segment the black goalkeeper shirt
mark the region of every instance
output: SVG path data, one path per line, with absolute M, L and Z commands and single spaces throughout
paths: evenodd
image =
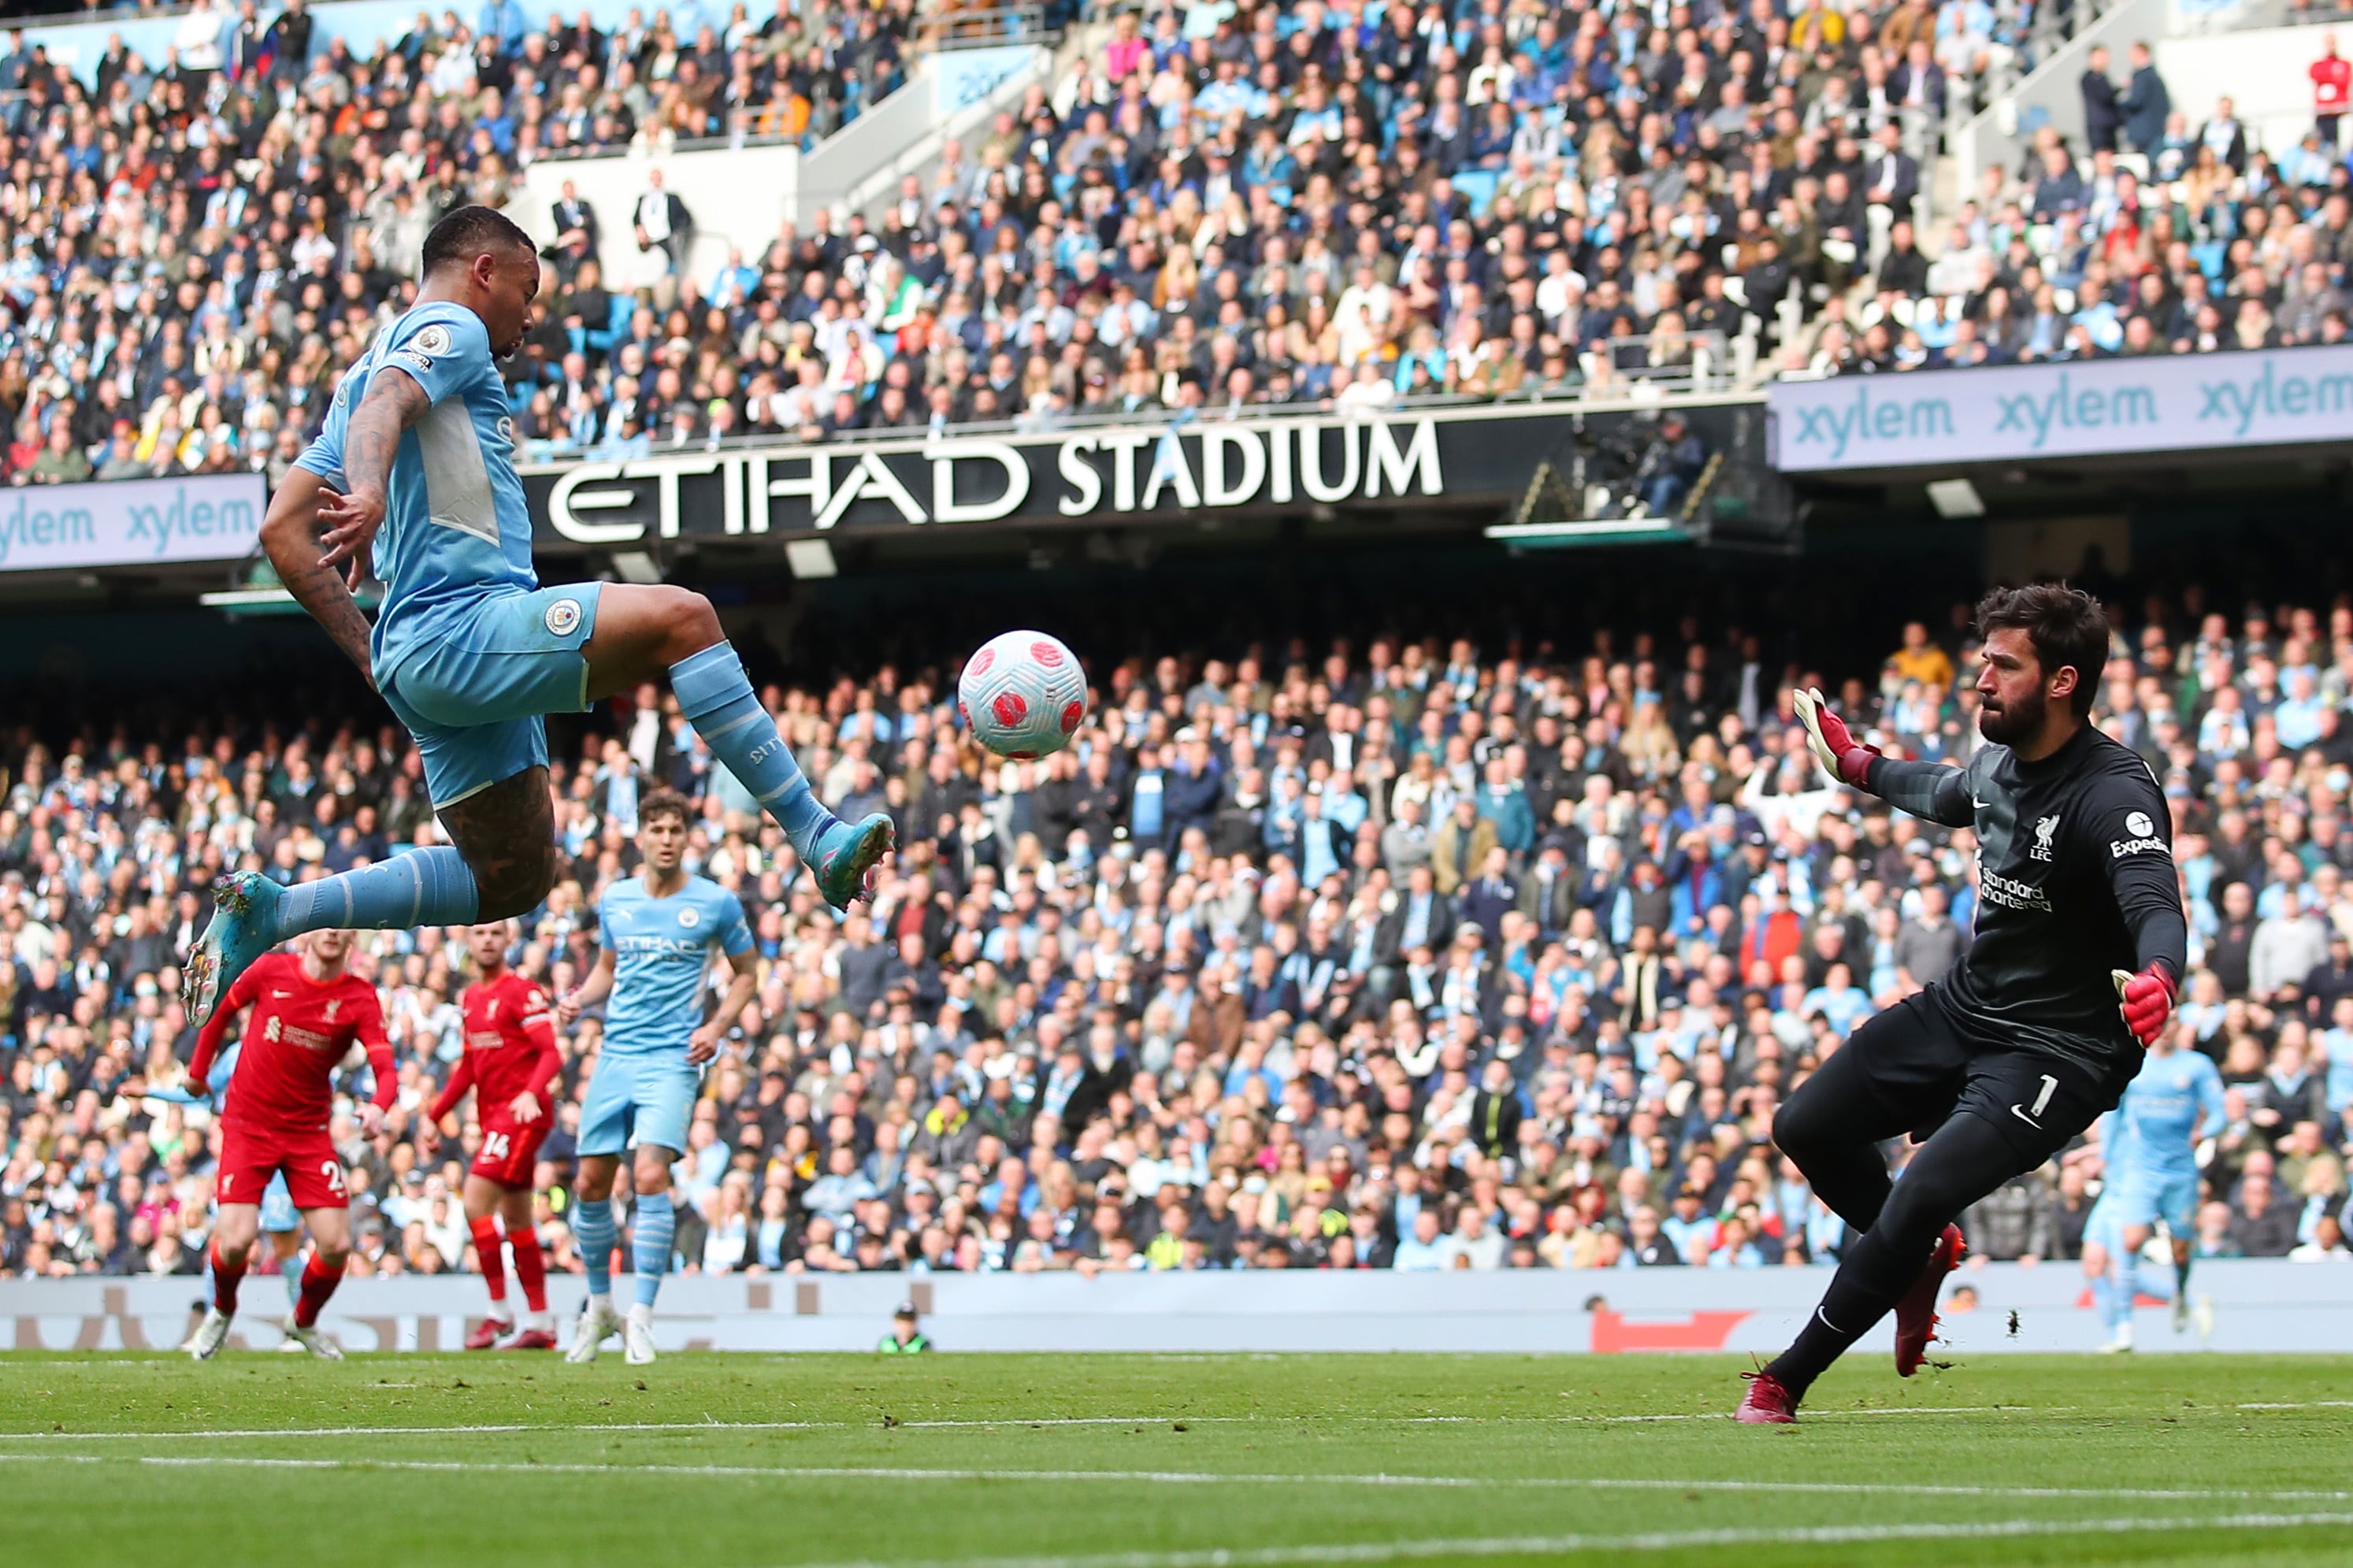
M 2098 1070 L 2137 1071 L 2142 1051 L 2122 1022 L 2111 970 L 2136 972 L 2161 961 L 2178 984 L 2186 968 L 2187 928 L 2170 844 L 2169 814 L 2161 790 L 2140 756 L 2087 723 L 2049 757 L 2026 763 L 2009 747 L 1989 743 L 1963 769 L 1883 759 L 1871 764 L 1868 786 L 1897 806 L 1944 826 L 1972 828 L 1978 841 L 1978 896 L 1972 944 L 1935 989 L 1967 1037 L 1982 1049 L 2023 1047 L 2054 1054 Z

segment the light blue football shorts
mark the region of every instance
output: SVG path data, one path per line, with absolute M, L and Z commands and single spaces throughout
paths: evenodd
M 543 714 L 587 710 L 587 665 L 582 650 L 593 633 L 602 584 L 592 582 L 486 596 L 464 614 L 440 621 L 443 636 L 409 654 L 379 680 L 384 698 L 417 742 L 431 803 L 440 809 L 548 760 Z
M 2194 1235 L 2195 1214 L 2200 1193 L 2200 1179 L 2195 1173 L 2128 1172 L 2114 1186 L 2115 1218 L 2118 1226 L 2147 1226 L 2162 1217 L 2173 1237 L 2187 1239 Z
M 616 1053 L 608 1049 L 600 1052 L 584 1100 L 576 1149 L 582 1156 L 616 1156 L 633 1147 L 658 1146 L 677 1152 L 684 1152 L 691 1111 L 699 1091 L 701 1069 L 684 1060 L 682 1054 Z

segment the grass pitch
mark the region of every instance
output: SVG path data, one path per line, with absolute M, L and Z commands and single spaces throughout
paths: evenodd
M 1857 1356 L 1818 1386 L 1797 1429 L 1738 1428 L 1726 1420 L 1743 1363 L 1718 1357 L 929 1357 L 673 1355 L 649 1368 L 563 1366 L 554 1356 L 358 1356 L 341 1365 L 234 1352 L 201 1367 L 174 1357 L 0 1356 L 0 1563 L 227 1565 L 460 1564 L 467 1568 L 762 1568 L 857 1563 L 1033 1563 L 1059 1568 L 1214 1568 L 1217 1564 L 1623 1559 L 1628 1563 L 2347 1563 L 2353 1555 L 2353 1358 L 1989 1358 L 1899 1383 L 1881 1357 Z

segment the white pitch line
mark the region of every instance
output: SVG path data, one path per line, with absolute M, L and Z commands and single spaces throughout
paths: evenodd
M 2332 1409 L 2353 1408 L 2353 1400 L 2321 1400 L 2317 1401 L 2241 1403 L 2234 1407 L 2242 1410 L 2269 1411 L 2287 1411 L 2311 1409 Z
M 350 1426 L 299 1428 L 197 1429 L 171 1432 L 99 1431 L 90 1432 L 0 1432 L 0 1441 L 83 1439 L 226 1439 L 363 1436 L 442 1436 L 585 1432 L 657 1434 L 775 1431 L 848 1431 L 919 1428 L 997 1428 L 1018 1426 L 1160 1426 L 1173 1422 L 1249 1422 L 1262 1418 L 1176 1415 L 1075 1417 L 1021 1417 L 898 1421 L 888 1428 L 880 1418 L 858 1421 L 808 1421 L 541 1424 L 513 1423 L 402 1426 Z
M 1897 1541 L 1928 1541 L 2091 1534 L 2122 1534 L 2185 1529 L 2287 1529 L 2353 1525 L 2353 1513 L 2227 1515 L 2183 1519 L 2124 1518 L 2067 1521 L 2014 1521 L 1721 1530 L 1610 1535 L 1584 1534 L 1318 1544 L 1177 1552 L 942 1560 L 896 1564 L 894 1568 L 1267 1568 L 1279 1564 L 1375 1563 L 1430 1557 L 1552 1555 L 1574 1552 L 1655 1552 L 1743 1545 L 1828 1545 Z M 871 1559 L 829 1568 L 881 1568 Z
M 2004 1405 L 1986 1406 L 1904 1406 L 1805 1411 L 1806 1421 L 1839 1418 L 1988 1414 L 2045 1414 L 2077 1410 L 2079 1406 L 2034 1406 Z M 1599 1424 L 1639 1424 L 1693 1421 L 1726 1421 L 1733 1418 L 1730 1411 L 1586 1416 L 1567 1415 L 1533 1418 L 1540 1421 Z M 1443 1416 L 1401 1418 L 1408 1423 L 1477 1423 L 1529 1419 L 1519 1417 Z
M 1837 1495 L 1899 1495 L 2060 1500 L 2110 1499 L 2146 1501 L 2353 1501 L 2353 1490 L 2229 1489 L 2062 1488 L 1711 1479 L 1569 1477 L 1498 1478 L 1377 1473 L 1355 1474 L 826 1466 L 650 1465 L 395 1459 L 365 1457 L 130 1456 L 18 1453 L 0 1455 L 0 1462 L 133 1463 L 157 1467 L 317 1470 L 351 1469 L 490 1474 L 552 1471 L 584 1475 L 665 1476 L 794 1480 L 1041 1482 L 1128 1482 L 1178 1486 L 1294 1485 L 1471 1489 L 1718 1491 Z
M 808 1421 L 542 1424 L 462 1424 L 443 1426 L 195 1429 L 177 1431 L 0 1432 L 0 1442 L 169 1438 L 207 1440 L 358 1436 L 462 1436 L 549 1432 L 590 1432 L 652 1434 L 786 1431 L 934 1430 L 1166 1426 L 1178 1421 L 1190 1425 L 1427 1425 L 1592 1424 L 1730 1420 L 1730 1412 L 1695 1412 L 1616 1415 L 1454 1416 L 1206 1415 L 1178 1411 L 1153 1415 L 1113 1416 L 1016 1416 L 983 1418 L 897 1420 L 888 1426 L 880 1418 L 852 1421 Z M 2001 1405 L 1978 1406 L 1905 1406 L 1808 1411 L 1807 1420 L 1912 1415 L 2042 1414 L 2079 1407 Z

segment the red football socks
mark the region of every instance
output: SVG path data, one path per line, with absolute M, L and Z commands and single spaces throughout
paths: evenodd
M 209 1249 L 214 1276 L 214 1306 L 225 1315 L 235 1316 L 242 1279 L 247 1270 L 247 1248 L 239 1247 L 233 1261 L 225 1257 L 216 1240 Z
M 535 1229 L 526 1226 L 518 1231 L 511 1232 L 508 1238 L 512 1248 L 514 1272 L 530 1310 L 535 1314 L 546 1311 L 545 1264 Z
M 340 1269 L 331 1270 L 322 1266 L 318 1254 L 314 1250 L 307 1260 L 302 1273 L 294 1318 L 298 1325 L 306 1328 L 313 1326 L 322 1308 L 340 1284 L 342 1276 Z
M 469 1223 L 478 1259 L 478 1265 L 486 1283 L 490 1300 L 495 1306 L 503 1304 L 505 1298 L 505 1278 L 501 1252 L 501 1238 L 496 1219 L 489 1215 L 471 1218 Z M 519 1260 L 517 1273 L 522 1273 Z

